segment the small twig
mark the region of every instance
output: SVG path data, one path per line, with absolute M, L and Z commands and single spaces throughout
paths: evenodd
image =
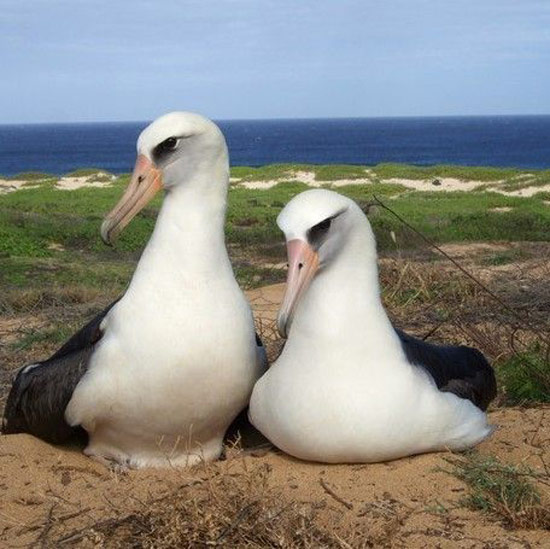
M 425 334 L 422 338 L 423 341 L 425 341 L 429 338 L 442 327 L 445 322 L 441 322 L 435 326 Z
M 353 504 L 345 500 L 335 493 L 326 483 L 323 478 L 319 479 L 320 484 L 327 494 L 328 493 L 334 499 L 338 502 L 345 506 L 348 509 L 353 509 Z
M 46 547 L 47 542 L 46 538 L 51 529 L 53 525 L 53 513 L 54 509 L 57 505 L 57 503 L 53 503 L 49 508 L 44 526 L 36 540 L 36 543 L 40 545 L 40 547 Z
M 224 530 L 215 541 L 207 545 L 219 545 L 227 535 L 236 529 L 237 527 L 244 519 L 249 513 L 252 507 L 258 503 L 258 501 L 253 501 L 241 509 L 234 520 Z

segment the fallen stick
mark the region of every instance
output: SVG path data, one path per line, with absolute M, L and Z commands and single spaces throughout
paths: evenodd
M 323 478 L 319 479 L 320 484 L 326 493 L 327 493 L 334 499 L 338 502 L 340 503 L 350 510 L 353 509 L 353 504 L 345 500 L 336 494 L 326 483 Z

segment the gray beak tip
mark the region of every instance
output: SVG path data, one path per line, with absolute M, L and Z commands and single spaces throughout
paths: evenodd
M 109 228 L 109 224 L 106 219 L 102 224 L 101 226 L 100 233 L 101 238 L 104 244 L 111 247 L 113 246 L 114 239 L 111 233 L 110 226 Z

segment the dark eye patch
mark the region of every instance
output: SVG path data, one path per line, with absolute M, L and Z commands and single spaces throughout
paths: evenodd
M 332 221 L 340 215 L 346 210 L 344 209 L 333 215 L 323 220 L 310 228 L 307 232 L 307 237 L 309 242 L 312 247 L 317 248 L 322 244 L 332 224 Z
M 155 159 L 159 159 L 165 156 L 176 149 L 178 142 L 178 137 L 169 137 L 156 146 L 153 151 L 153 155 Z
M 328 232 L 332 223 L 332 217 L 330 217 L 317 224 L 310 228 L 307 232 L 308 241 L 309 241 L 311 245 L 315 246 L 320 244 Z

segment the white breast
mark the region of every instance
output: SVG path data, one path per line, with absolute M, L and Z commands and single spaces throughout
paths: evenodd
M 449 393 L 440 393 L 425 373 L 406 364 L 377 364 L 375 369 L 369 362 L 367 354 L 347 352 L 341 354 L 325 348 L 326 353 L 314 352 L 312 343 L 309 353 L 285 352 L 255 386 L 250 402 L 250 417 L 254 425 L 276 445 L 290 454 L 302 459 L 335 463 L 342 462 L 377 462 L 429 451 L 466 448 L 479 442 L 491 432 L 484 414 L 470 402 Z
M 108 314 L 103 323 L 104 335 L 93 354 L 88 371 L 77 387 L 66 410 L 66 418 L 73 425 L 81 424 L 88 432 L 91 440 L 85 453 L 111 458 L 137 466 L 186 465 L 216 458 L 221 452 L 223 435 L 232 420 L 246 406 L 255 381 L 263 373 L 257 355 L 252 315 L 249 306 L 235 280 L 223 241 L 223 210 L 215 217 L 190 199 L 181 200 L 178 208 L 166 199 L 153 236 L 146 248 L 127 292 Z

